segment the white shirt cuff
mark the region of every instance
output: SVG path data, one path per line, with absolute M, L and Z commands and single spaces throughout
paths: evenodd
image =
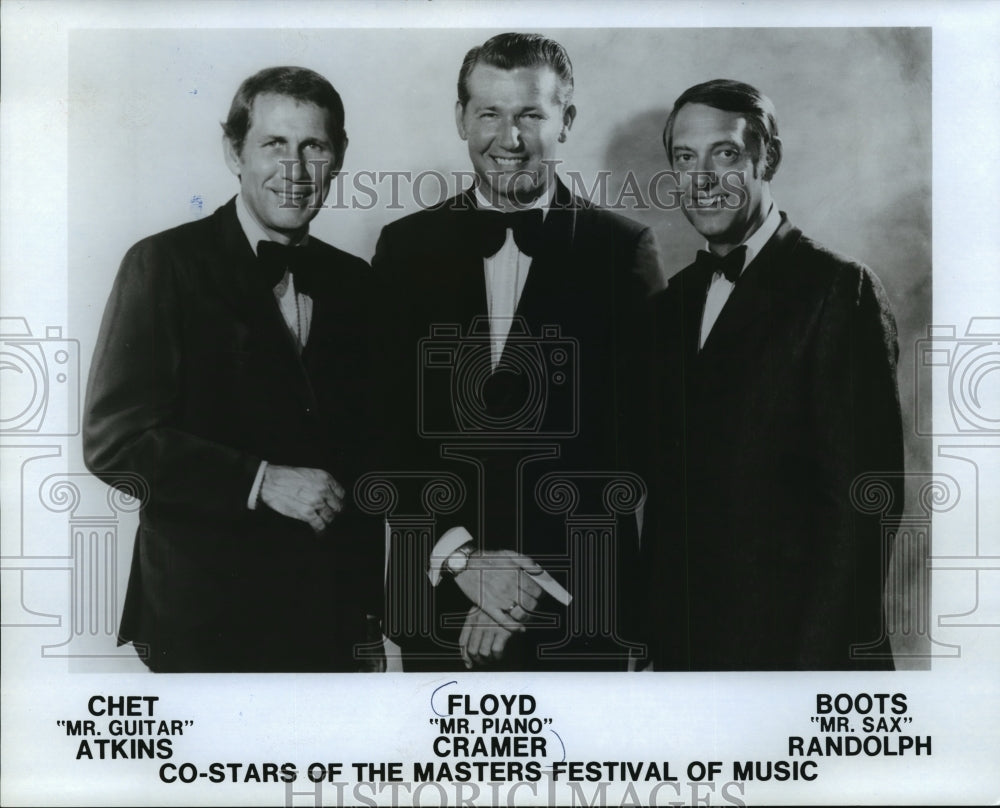
M 447 558 L 459 548 L 473 541 L 471 534 L 463 527 L 456 527 L 448 530 L 440 537 L 431 552 L 428 575 L 433 586 L 437 586 L 441 579 L 441 568 Z
M 251 510 L 255 510 L 259 501 L 259 497 L 265 471 L 267 467 L 267 461 L 261 461 L 250 492 L 247 502 L 247 507 Z

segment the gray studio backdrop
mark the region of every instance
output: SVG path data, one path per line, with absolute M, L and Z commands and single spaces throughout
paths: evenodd
M 667 167 L 659 135 L 672 102 L 687 86 L 715 77 L 736 78 L 756 85 L 772 98 L 778 111 L 785 158 L 772 187 L 777 203 L 807 235 L 872 267 L 885 284 L 900 326 L 900 386 L 907 437 L 907 470 L 930 471 L 929 443 L 914 434 L 914 344 L 931 322 L 931 42 L 930 29 L 604 29 L 542 30 L 566 46 L 575 67 L 577 119 L 560 155 L 564 170 L 578 173 L 590 186 L 606 170 L 609 200 L 614 202 L 631 172 L 641 196 L 626 195 L 623 212 L 654 227 L 668 275 L 686 266 L 702 243 L 679 212 L 643 207 L 650 178 Z M 80 342 L 82 379 L 86 376 L 103 306 L 124 251 L 141 237 L 210 213 L 234 194 L 238 185 L 223 163 L 219 124 L 241 79 L 265 66 L 295 63 L 327 75 L 344 98 L 350 142 L 344 167 L 348 192 L 358 172 L 437 171 L 447 176 L 470 169 L 467 152 L 454 127 L 455 82 L 464 52 L 498 30 L 170 30 L 81 30 L 70 33 L 69 120 L 69 335 Z M 408 185 L 392 200 L 390 180 L 360 179 L 378 192 L 343 196 L 346 207 L 321 211 L 312 226 L 317 236 L 369 260 L 382 225 L 419 207 Z M 897 580 L 889 589 L 895 627 L 915 625 L 913 610 L 928 607 L 926 596 L 915 597 L 923 559 L 897 559 Z M 121 518 L 118 533 L 119 602 L 127 574 L 136 515 Z M 919 652 L 925 633 L 896 630 L 896 651 Z M 436 201 L 441 185 L 428 177 L 420 184 L 421 202 Z M 70 450 L 70 468 L 83 469 L 78 444 Z M 111 665 L 128 670 L 135 661 L 115 660 Z M 919 658 L 900 663 L 900 667 L 923 667 Z

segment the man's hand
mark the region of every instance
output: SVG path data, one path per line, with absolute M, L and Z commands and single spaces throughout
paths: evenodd
M 308 523 L 317 534 L 321 534 L 343 508 L 345 489 L 328 473 L 320 469 L 282 466 L 267 464 L 260 490 L 261 501 L 271 509 L 285 516 Z
M 465 666 L 470 669 L 476 665 L 486 665 L 501 659 L 511 632 L 493 620 L 478 607 L 473 606 L 469 611 L 459 639 L 461 653 Z
M 524 622 L 537 603 L 543 589 L 531 578 L 543 569 L 529 557 L 508 550 L 476 552 L 470 555 L 467 568 L 455 576 L 455 582 L 469 599 L 475 604 L 494 622 L 508 631 L 525 631 Z

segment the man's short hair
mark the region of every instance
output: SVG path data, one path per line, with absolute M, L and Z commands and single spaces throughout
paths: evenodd
M 675 120 L 681 108 L 688 104 L 701 104 L 725 111 L 745 114 L 750 135 L 747 146 L 753 160 L 757 162 L 772 142 L 778 140 L 778 129 L 775 108 L 771 100 L 751 85 L 730 79 L 715 79 L 688 88 L 677 99 L 667 119 L 663 134 L 663 140 L 669 162 L 673 164 L 672 143 L 672 133 Z
M 268 93 L 290 97 L 300 102 L 312 103 L 328 112 L 328 134 L 338 154 L 343 150 L 345 138 L 345 115 L 341 97 L 331 83 L 321 75 L 307 68 L 291 66 L 280 66 L 263 69 L 244 80 L 235 94 L 226 120 L 222 125 L 224 133 L 233 145 L 237 153 L 241 152 L 247 133 L 251 126 L 252 105 L 258 95 Z
M 539 34 L 521 33 L 504 33 L 492 37 L 482 45 L 470 49 L 463 60 L 458 79 L 458 99 L 463 110 L 470 97 L 467 85 L 468 78 L 477 64 L 482 63 L 506 70 L 521 68 L 549 67 L 555 72 L 560 84 L 560 102 L 564 107 L 571 102 L 574 86 L 572 65 L 566 50 L 557 42 Z

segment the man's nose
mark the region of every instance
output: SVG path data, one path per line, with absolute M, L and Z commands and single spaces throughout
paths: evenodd
M 310 183 L 314 181 L 316 174 L 322 169 L 316 160 L 309 161 L 304 155 L 300 155 L 297 159 L 293 158 L 286 158 L 281 161 L 283 170 L 283 178 L 287 181 L 294 183 Z
M 506 122 L 502 125 L 498 138 L 499 144 L 502 148 L 509 150 L 516 150 L 520 145 L 520 134 L 519 129 L 516 123 L 512 121 Z
M 708 189 L 715 185 L 718 180 L 716 172 L 707 166 L 699 166 L 696 170 L 691 172 L 691 176 L 693 184 L 697 189 L 703 190 Z

